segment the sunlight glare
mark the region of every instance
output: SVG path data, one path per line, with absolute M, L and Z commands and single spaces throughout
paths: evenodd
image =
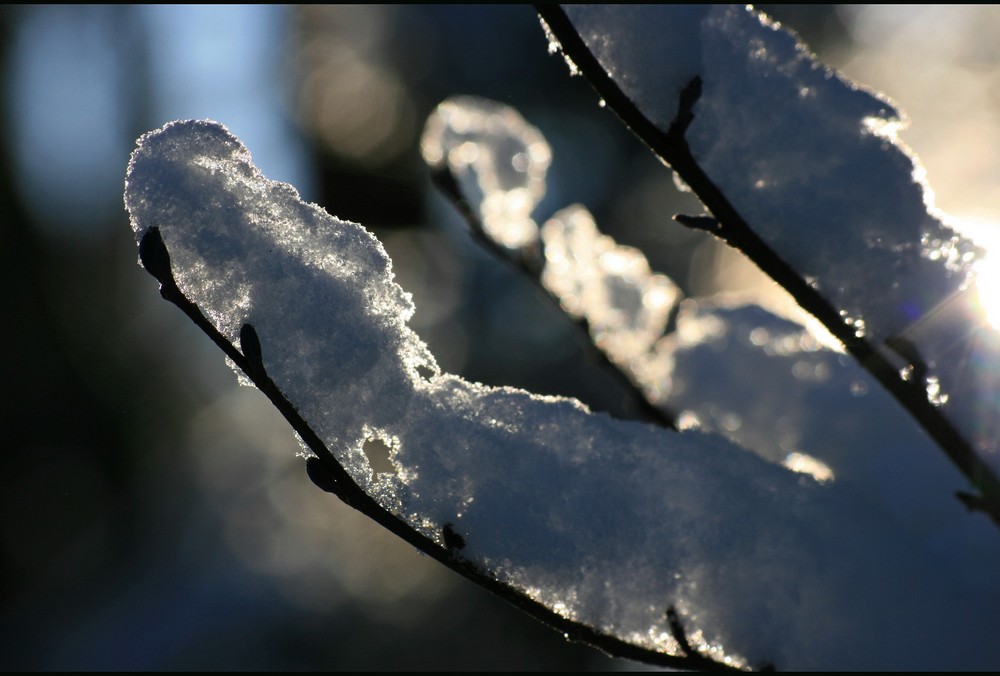
M 976 264 L 976 288 L 978 296 L 978 305 L 985 321 L 995 330 L 1000 330 L 1000 264 L 1000 223 L 979 219 L 961 219 L 955 226 L 964 234 L 972 239 L 985 250 L 985 254 Z
M 987 323 L 996 330 L 1000 330 L 1000 268 L 990 259 L 998 257 L 994 254 L 989 254 L 981 263 L 977 272 L 977 285 L 979 297 L 979 303 Z

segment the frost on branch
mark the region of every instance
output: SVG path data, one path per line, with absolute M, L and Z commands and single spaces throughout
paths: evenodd
M 666 134 L 678 114 L 682 90 L 697 78 L 701 89 L 683 138 L 695 163 L 759 238 L 841 314 L 838 323 L 847 323 L 858 337 L 864 337 L 931 404 L 941 410 L 986 464 L 1000 471 L 1000 335 L 983 320 L 982 304 L 993 303 L 998 290 L 976 283 L 986 265 L 984 251 L 944 222 L 923 179 L 923 170 L 896 136 L 903 117 L 887 99 L 853 83 L 818 62 L 794 36 L 749 7 L 735 6 L 564 6 L 565 15 L 602 70 L 646 119 Z
M 405 324 L 413 309 L 409 296 L 394 283 L 391 265 L 380 243 L 361 226 L 336 219 L 316 205 L 303 203 L 291 186 L 266 180 L 252 164 L 247 149 L 223 127 L 211 122 L 177 122 L 143 136 L 129 164 L 125 199 L 137 240 L 159 229 L 179 291 L 198 305 L 226 340 L 261 358 L 259 364 L 356 482 L 390 513 L 463 560 L 567 618 L 630 643 L 659 651 L 678 651 L 665 610 L 672 607 L 697 651 L 790 668 L 990 666 L 1000 658 L 994 631 L 1000 611 L 996 551 L 981 545 L 971 566 L 965 557 L 969 544 L 950 541 L 942 556 L 940 533 L 900 523 L 847 482 L 820 484 L 737 448 L 721 438 L 694 432 L 681 434 L 592 414 L 579 402 L 478 385 L 440 372 L 425 346 Z M 375 437 L 387 444 L 396 473 L 371 471 L 363 445 Z

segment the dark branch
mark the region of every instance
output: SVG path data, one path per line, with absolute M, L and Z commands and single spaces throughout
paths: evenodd
M 241 327 L 240 336 L 240 343 L 241 349 L 248 362 L 248 366 L 254 375 L 255 379 L 263 379 L 266 375 L 264 370 L 262 352 L 260 341 L 256 331 L 251 324 L 246 323 Z
M 668 138 L 682 140 L 694 117 L 693 109 L 702 94 L 702 81 L 700 76 L 695 76 L 680 93 L 678 112 L 667 133 Z
M 466 538 L 456 532 L 452 524 L 446 524 L 442 530 L 443 545 L 417 530 L 383 507 L 359 486 L 266 373 L 260 342 L 252 326 L 245 324 L 240 331 L 241 352 L 208 320 L 198 307 L 181 292 L 174 280 L 167 251 L 158 228 L 147 229 L 140 241 L 140 259 L 146 269 L 161 283 L 161 296 L 174 304 L 211 338 L 271 401 L 316 456 L 307 461 L 306 470 L 310 479 L 323 490 L 334 494 L 347 504 L 361 512 L 421 551 L 561 633 L 570 641 L 585 643 L 610 655 L 674 669 L 735 670 L 727 665 L 687 656 L 670 655 L 630 644 L 615 636 L 563 617 L 520 591 L 498 580 L 462 556 Z
M 676 214 L 672 219 L 681 224 L 692 229 L 701 230 L 714 234 L 718 233 L 721 227 L 719 223 L 715 218 L 708 216 L 693 216 L 682 214 Z
M 666 617 L 671 635 L 679 645 L 682 652 L 686 655 L 690 655 L 696 652 L 690 644 L 675 608 L 672 604 L 666 611 Z
M 139 245 L 139 254 L 141 263 L 146 270 L 163 285 L 176 286 L 173 278 L 169 254 L 162 239 L 159 228 L 155 227 L 146 230 L 140 240 Z
M 342 489 L 335 476 L 330 470 L 324 462 L 317 457 L 311 457 L 306 462 L 306 469 L 308 478 L 318 487 L 324 491 L 335 495 L 339 495 Z
M 610 109 L 657 155 L 675 171 L 701 200 L 718 224 L 711 232 L 745 254 L 763 271 L 789 292 L 800 306 L 819 320 L 872 375 L 903 405 L 982 495 L 982 501 L 995 523 L 1000 527 L 1000 481 L 989 466 L 976 454 L 969 442 L 954 426 L 941 410 L 929 401 L 925 389 L 901 378 L 900 373 L 875 346 L 842 317 L 839 311 L 757 235 L 723 193 L 704 172 L 691 153 L 684 135 L 694 116 L 694 107 L 701 90 L 701 78 L 695 77 L 679 95 L 679 112 L 666 133 L 651 122 L 625 94 L 592 54 L 563 10 L 558 5 L 537 5 L 536 9 L 569 58 L 585 76 Z
M 695 648 L 691 646 L 685 631 L 675 607 L 672 605 L 666 610 L 666 617 L 671 635 L 679 645 L 683 654 L 696 662 L 700 662 L 701 666 L 695 667 L 700 670 L 704 670 L 712 665 L 717 663 L 698 652 Z
M 451 551 L 457 553 L 464 549 L 466 545 L 464 537 L 456 532 L 452 523 L 445 523 L 442 529 L 442 535 L 446 548 Z

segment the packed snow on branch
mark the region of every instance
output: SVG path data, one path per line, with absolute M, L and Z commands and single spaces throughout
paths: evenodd
M 653 346 L 665 330 L 669 314 L 682 297 L 679 288 L 665 275 L 653 274 L 644 255 L 636 248 L 618 245 L 613 239 L 600 233 L 590 212 L 583 205 L 572 205 L 556 213 L 539 230 L 532 213 L 546 192 L 546 172 L 552 159 L 551 150 L 543 134 L 509 106 L 477 97 L 457 96 L 440 103 L 427 120 L 421 140 L 422 155 L 433 171 L 449 173 L 460 196 L 473 212 L 484 235 L 513 260 L 541 261 L 540 281 L 570 316 L 585 321 L 595 345 L 642 388 L 648 400 L 660 400 L 665 374 Z M 513 204 L 517 208 L 497 208 Z
M 903 118 L 889 100 L 845 79 L 819 62 L 797 38 L 761 14 L 745 6 L 580 6 L 565 6 L 566 14 L 602 67 L 648 119 L 665 131 L 677 114 L 680 90 L 697 75 L 703 86 L 686 139 L 697 162 L 758 235 L 836 307 L 857 332 L 870 338 L 907 378 L 920 378 L 930 402 L 942 408 L 990 465 L 1000 470 L 1000 335 L 984 319 L 983 305 L 995 306 L 998 289 L 986 284 L 984 251 L 944 222 L 923 179 L 923 170 L 896 136 Z
M 652 272 L 643 251 L 622 245 L 600 231 L 591 213 L 580 204 L 557 211 L 541 228 L 541 282 L 571 317 L 584 319 L 594 343 L 643 390 L 646 399 L 674 415 L 680 428 L 714 431 L 770 461 L 825 481 L 837 477 L 867 491 L 865 498 L 879 503 L 898 517 L 916 523 L 935 523 L 941 531 L 965 528 L 969 517 L 955 508 L 954 485 L 940 480 L 953 475 L 937 447 L 879 384 L 851 356 L 827 347 L 836 342 L 829 336 L 814 336 L 806 327 L 776 316 L 756 303 L 753 294 L 731 292 L 710 298 L 686 298 L 668 276 Z M 489 206 L 506 190 L 530 180 L 539 199 L 546 193 L 544 173 L 507 180 L 501 188 L 496 176 L 528 168 L 517 156 L 530 144 L 546 144 L 543 134 L 508 106 L 475 97 L 462 96 L 446 100 L 430 116 L 420 145 L 433 171 L 450 171 L 465 201 L 485 220 Z M 494 217 L 494 228 L 485 235 L 503 246 L 506 232 L 519 230 L 524 214 L 510 214 L 509 223 Z M 905 471 L 910 491 L 887 489 Z M 670 331 L 666 331 L 670 312 L 676 312 Z M 465 157 L 482 158 L 472 166 Z M 561 158 L 549 158 L 557 167 Z M 539 246 L 532 240 L 524 248 Z
M 783 668 L 995 666 L 1000 658 L 995 632 L 1000 616 L 999 553 L 979 531 L 942 531 L 933 525 L 902 522 L 850 481 L 816 482 L 708 434 L 678 433 L 591 413 L 579 402 L 475 384 L 440 372 L 427 348 L 405 324 L 414 309 L 409 296 L 393 280 L 392 266 L 378 240 L 361 226 L 334 218 L 317 205 L 302 203 L 293 187 L 262 177 L 245 147 L 222 126 L 206 121 L 174 122 L 141 138 L 129 164 L 125 200 L 137 238 L 157 226 L 169 251 L 178 286 L 235 345 L 244 322 L 255 326 L 267 372 L 356 481 L 390 511 L 439 543 L 447 522 L 465 539 L 468 560 L 565 616 L 655 650 L 676 651 L 663 611 L 673 604 L 700 649 L 755 664 L 767 660 Z M 388 444 L 395 472 L 373 472 L 362 448 L 372 438 Z M 887 490 L 909 491 L 904 470 L 886 467 Z
M 513 249 L 529 246 L 538 239 L 538 227 L 530 215 L 545 191 L 545 175 L 551 159 L 550 148 L 538 130 L 529 124 L 512 108 L 474 97 L 456 97 L 439 105 L 430 119 L 421 144 L 422 155 L 431 166 L 447 166 L 473 209 L 478 212 L 485 234 L 502 246 Z

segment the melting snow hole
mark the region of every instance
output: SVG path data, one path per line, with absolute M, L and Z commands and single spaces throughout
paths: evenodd
M 394 475 L 398 475 L 398 471 L 390 456 L 392 449 L 381 439 L 374 437 L 365 441 L 363 448 L 364 453 L 374 474 L 387 473 Z

